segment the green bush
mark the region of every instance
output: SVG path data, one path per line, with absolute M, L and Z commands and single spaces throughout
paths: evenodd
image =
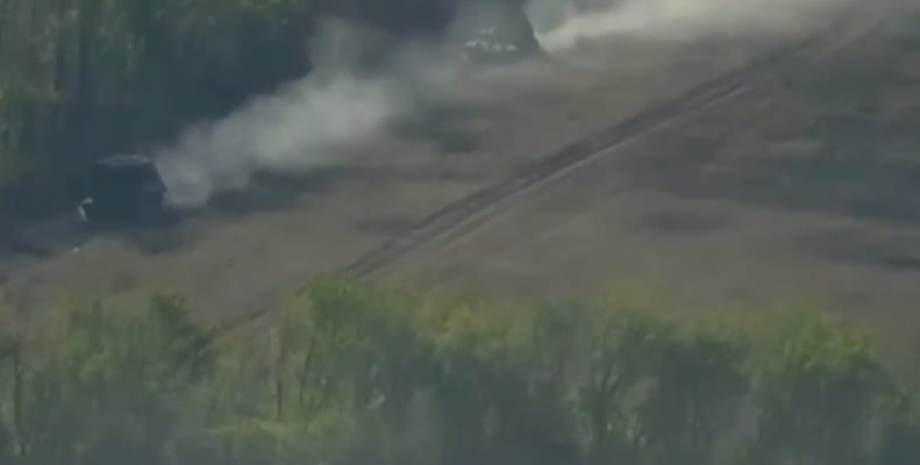
M 206 330 L 191 323 L 180 299 L 157 295 L 141 312 L 88 305 L 2 341 L 0 345 L 0 445 L 5 462 L 25 465 L 135 463 L 164 464 L 351 464 L 450 465 L 463 463 L 628 464 L 842 464 L 897 465 L 917 463 L 920 453 L 920 423 L 912 394 L 899 387 L 858 332 L 824 317 L 799 316 L 773 325 L 729 326 L 711 322 L 690 327 L 636 305 L 536 305 L 471 301 L 450 296 L 382 290 L 326 278 L 264 322 L 209 342 Z

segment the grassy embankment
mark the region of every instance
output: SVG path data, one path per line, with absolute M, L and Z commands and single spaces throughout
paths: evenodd
M 665 313 L 630 300 L 561 305 L 490 302 L 376 289 L 326 278 L 313 285 L 273 319 L 271 329 L 244 329 L 211 345 L 204 344 L 206 330 L 189 321 L 180 300 L 157 296 L 144 310 L 84 306 L 6 336 L 0 371 L 0 446 L 6 463 L 35 464 L 355 464 L 456 464 L 479 463 L 712 465 L 717 464 L 915 464 L 920 456 L 920 425 L 914 392 L 899 384 L 859 331 L 805 309 L 747 323 L 705 318 L 694 324 L 669 319 Z

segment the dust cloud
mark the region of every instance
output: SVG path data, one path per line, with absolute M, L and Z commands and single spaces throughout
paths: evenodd
M 175 145 L 156 151 L 154 157 L 167 186 L 171 203 L 181 207 L 203 206 L 214 193 L 245 188 L 253 174 L 259 171 L 278 172 L 304 171 L 335 162 L 338 155 L 361 141 L 379 132 L 388 121 L 411 109 L 411 100 L 393 76 L 363 76 L 354 69 L 363 51 L 361 30 L 331 18 L 320 26 L 318 36 L 310 42 L 310 59 L 315 71 L 302 80 L 284 85 L 271 95 L 256 97 L 222 120 L 200 124 L 190 128 Z
M 573 48 L 582 42 L 601 38 L 620 37 L 658 41 L 676 41 L 697 40 L 705 38 L 723 39 L 753 37 L 775 37 L 800 33 L 818 26 L 849 5 L 861 0 L 580 0 L 560 1 L 554 0 L 532 0 L 529 4 L 529 11 L 535 26 L 546 25 L 548 30 L 542 32 L 541 41 L 546 49 L 559 51 Z
M 315 70 L 302 80 L 285 85 L 272 95 L 256 97 L 222 120 L 192 126 L 173 145 L 154 151 L 153 156 L 168 188 L 170 202 L 177 207 L 201 207 L 217 192 L 245 189 L 256 172 L 296 173 L 339 163 L 348 153 L 388 131 L 394 122 L 415 113 L 425 101 L 463 97 L 474 93 L 464 71 L 468 66 L 440 44 L 401 44 L 385 66 L 372 73 L 362 72 L 361 59 L 374 53 L 368 49 L 386 41 L 344 21 L 328 20 L 310 42 L 310 59 Z M 526 10 L 543 50 L 558 56 L 578 47 L 582 42 L 612 37 L 674 40 L 719 35 L 786 33 L 808 27 L 853 0 L 529 0 Z M 541 73 L 539 66 L 517 65 L 499 79 L 519 84 Z M 543 78 L 542 85 L 552 82 Z
M 154 157 L 167 186 L 171 202 L 178 206 L 200 206 L 205 204 L 214 193 L 246 188 L 252 174 L 261 170 L 272 172 L 304 171 L 335 162 L 338 154 L 379 132 L 387 122 L 407 110 L 411 102 L 390 82 L 384 79 L 373 80 L 342 74 L 320 79 L 310 78 L 290 85 L 273 95 L 253 100 L 224 120 L 191 128 L 175 146 L 161 151 Z

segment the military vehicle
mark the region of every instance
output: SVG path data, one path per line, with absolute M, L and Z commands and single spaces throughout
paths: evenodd
M 143 222 L 154 221 L 162 217 L 165 210 L 165 202 L 166 188 L 154 163 L 150 158 L 139 155 L 116 155 L 97 160 L 92 166 L 87 197 L 79 204 L 77 211 L 80 219 L 86 222 Z
M 453 35 L 459 43 L 465 57 L 474 62 L 495 64 L 512 63 L 537 55 L 541 50 L 533 27 L 521 3 L 507 0 L 499 1 L 492 0 L 488 2 L 478 1 L 469 2 L 461 9 L 453 26 Z

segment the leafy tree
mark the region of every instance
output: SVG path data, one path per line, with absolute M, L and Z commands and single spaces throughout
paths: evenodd
M 783 460 L 820 464 L 860 464 L 869 460 L 867 438 L 880 403 L 893 393 L 893 382 L 872 352 L 867 339 L 851 330 L 834 324 L 824 317 L 799 318 L 777 336 L 770 354 L 759 367 L 754 380 L 758 411 L 758 436 L 753 446 L 751 459 L 756 463 L 779 463 Z
M 224 115 L 251 96 L 273 90 L 279 83 L 300 77 L 309 71 L 303 40 L 315 30 L 317 20 L 330 14 L 363 20 L 401 36 L 440 31 L 447 25 L 454 4 L 464 0 L 355 0 L 346 2 L 325 0 L 0 0 L 0 213 L 33 213 L 71 202 L 71 197 L 82 185 L 89 160 L 114 153 L 138 150 L 176 136 L 187 124 Z
M 318 281 L 268 319 L 205 344 L 207 331 L 190 319 L 181 298 L 157 294 L 141 309 L 77 305 L 73 310 L 0 339 L 0 458 L 23 465 L 143 463 L 161 465 L 208 464 L 234 465 L 298 463 L 412 465 L 527 462 L 550 465 L 561 463 L 690 464 L 812 464 L 899 465 L 917 462 L 920 430 L 914 393 L 897 382 L 874 355 L 867 339 L 830 319 L 799 316 L 775 332 L 764 327 L 718 329 L 719 325 L 682 326 L 643 306 L 477 301 L 449 296 L 392 291 L 327 278 Z

